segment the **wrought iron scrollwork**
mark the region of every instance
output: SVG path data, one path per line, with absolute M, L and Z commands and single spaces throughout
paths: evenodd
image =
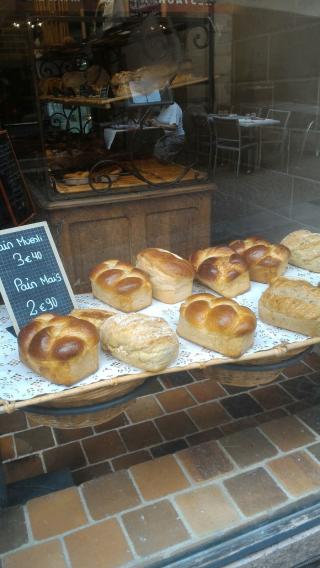
M 37 70 L 39 78 L 46 78 L 62 76 L 65 72 L 69 72 L 79 70 L 84 70 L 84 68 L 88 66 L 89 62 L 86 53 L 78 53 L 73 54 L 64 56 L 63 58 L 59 56 L 55 57 L 51 54 L 43 54 L 41 58 L 37 62 Z
M 209 43 L 209 32 L 208 28 L 204 23 L 203 25 L 197 24 L 197 26 L 189 30 L 189 39 L 191 35 L 191 40 L 194 46 L 198 49 L 205 49 L 208 47 Z

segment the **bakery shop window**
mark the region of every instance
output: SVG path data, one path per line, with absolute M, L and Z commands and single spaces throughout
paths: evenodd
M 209 63 L 209 43 L 212 47 L 213 26 L 208 12 L 170 11 L 167 5 L 154 3 L 147 6 L 139 2 L 98 2 L 94 10 L 89 2 L 47 2 L 43 0 L 34 0 L 30 5 L 30 12 L 12 15 L 6 19 L 6 33 L 16 41 L 25 41 L 25 59 L 30 70 L 27 80 L 29 95 L 17 88 L 17 75 L 14 81 L 16 103 L 11 114 L 15 115 L 20 99 L 28 99 L 32 108 L 21 117 L 21 123 L 30 115 L 34 124 L 36 148 L 32 149 L 25 142 L 22 156 L 37 159 L 37 169 L 41 165 L 46 182 L 41 189 L 51 200 L 90 196 L 94 193 L 142 191 L 181 183 L 191 184 L 208 181 L 210 159 L 201 149 L 200 139 L 205 135 L 208 141 L 210 136 L 209 125 L 205 122 L 195 130 L 195 118 L 207 113 L 212 102 L 212 94 L 209 87 L 213 70 Z M 16 60 L 17 74 L 25 71 L 25 62 Z M 14 122 L 6 112 L 5 129 Z M 10 76 L 4 72 L 2 83 L 4 89 Z M 21 144 L 22 130 L 20 125 L 16 144 Z M 32 183 L 32 168 L 27 169 Z

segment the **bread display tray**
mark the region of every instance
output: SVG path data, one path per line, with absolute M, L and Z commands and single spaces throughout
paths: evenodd
M 130 366 L 101 351 L 100 356 L 100 365 L 98 371 L 75 385 L 71 387 L 60 386 L 47 381 L 22 364 L 19 359 L 16 339 L 7 329 L 11 324 L 8 314 L 4 306 L 0 306 L 0 339 L 1 343 L 0 364 L 0 411 L 10 411 L 28 406 L 32 399 L 32 403 L 41 403 L 50 402 L 70 396 L 81 395 L 94 389 L 112 387 L 124 382 L 130 382 L 155 375 Z M 253 347 L 244 355 L 236 361 L 255 361 L 257 365 L 260 359 L 266 356 L 266 351 L 269 356 L 290 353 L 300 347 L 303 348 L 320 342 L 320 338 L 308 338 L 303 335 L 274 327 L 263 323 L 258 318 L 258 323 Z M 157 374 L 164 374 L 197 368 L 201 368 L 235 361 L 183 339 L 179 337 L 180 349 L 179 356 L 174 364 Z M 175 329 L 178 323 L 180 303 L 176 304 L 166 304 L 153 300 L 152 305 L 140 312 L 145 314 L 162 317 Z M 237 302 L 251 309 L 258 315 L 258 301 L 262 293 L 268 285 L 251 282 L 251 288 L 249 292 L 235 298 Z M 319 285 L 320 275 L 298 268 L 290 266 L 285 273 L 287 278 L 303 279 L 314 285 Z M 96 299 L 90 294 L 85 294 L 76 296 L 79 308 L 97 308 L 116 311 Z M 212 291 L 201 285 L 194 283 L 194 293 Z

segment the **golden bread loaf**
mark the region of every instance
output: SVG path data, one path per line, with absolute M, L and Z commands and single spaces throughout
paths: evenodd
M 138 311 L 150 305 L 152 301 L 152 287 L 148 275 L 144 273 L 130 264 L 117 260 L 107 260 L 96 266 L 90 273 L 90 277 L 93 295 L 103 302 L 112 306 L 117 309 L 126 312 Z
M 289 249 L 285 246 L 280 244 L 273 244 L 262 238 L 254 236 L 242 240 L 232 241 L 229 245 L 234 251 L 243 256 L 249 268 L 250 279 L 257 282 L 266 283 L 270 283 L 272 279 L 283 274 L 287 267 L 290 253 Z
M 117 312 L 113 312 L 99 309 L 93 309 L 90 308 L 86 309 L 75 309 L 71 311 L 69 315 L 76 318 L 83 320 L 88 321 L 94 325 L 99 330 L 102 324 L 108 318 L 113 316 Z
M 22 328 L 18 336 L 19 355 L 22 362 L 38 374 L 54 383 L 70 386 L 98 370 L 99 362 L 99 335 L 95 326 L 89 322 L 72 317 L 48 314 L 42 314 Z
M 320 288 L 317 287 L 303 280 L 295 280 L 282 277 L 277 277 L 260 297 L 259 304 L 259 316 L 265 323 L 300 333 L 308 336 L 312 336 L 320 337 Z
M 314 272 L 320 273 L 320 233 L 313 233 L 307 230 L 298 230 L 287 235 L 281 242 L 284 245 L 290 249 L 290 257 L 289 262 L 294 265 Z
M 239 357 L 252 346 L 254 338 L 254 333 L 256 326 L 256 318 L 253 312 L 248 308 L 242 306 L 233 300 L 222 298 L 218 298 L 210 294 L 203 293 L 190 296 L 182 305 L 180 309 L 180 316 L 177 329 L 177 334 L 188 340 L 230 357 Z
M 160 301 L 167 303 L 174 303 L 181 302 L 192 293 L 192 288 L 194 275 L 194 271 L 190 262 L 171 252 L 158 248 L 146 248 L 137 255 L 136 265 L 150 276 L 153 297 Z
M 148 316 L 141 314 L 118 314 L 108 319 L 102 326 L 100 334 L 102 348 L 106 351 L 111 353 L 115 357 L 135 367 L 151 372 L 157 372 L 165 368 L 176 359 L 179 349 L 179 342 L 176 334 L 162 318 Z
M 247 291 L 250 289 L 250 283 L 248 267 L 242 256 L 234 252 L 234 250 L 227 246 L 217 246 L 196 251 L 191 255 L 190 260 L 196 273 L 196 277 L 199 281 L 220 294 L 226 297 L 234 297 Z

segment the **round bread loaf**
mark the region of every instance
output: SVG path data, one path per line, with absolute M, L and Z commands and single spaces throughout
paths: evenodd
M 42 314 L 22 328 L 18 336 L 19 355 L 22 362 L 34 371 L 54 383 L 68 386 L 73 384 L 98 370 L 99 360 L 98 350 L 99 346 L 99 335 L 94 325 L 89 322 L 69 316 L 63 316 L 48 314 Z
M 233 297 L 243 293 L 250 289 L 250 283 L 248 267 L 243 257 L 227 246 L 217 246 L 196 251 L 191 255 L 190 260 L 196 272 L 196 277 L 199 281 L 220 294 L 226 297 Z
M 174 303 L 181 302 L 192 293 L 192 288 L 194 275 L 194 271 L 190 262 L 171 252 L 158 248 L 148 248 L 140 252 L 137 256 L 136 265 L 149 275 L 152 285 L 153 297 L 160 301 L 167 303 Z
M 113 316 L 117 312 L 112 312 L 104 310 L 87 308 L 89 309 L 75 309 L 71 311 L 69 315 L 76 318 L 87 321 L 93 324 L 99 330 L 101 326 L 108 318 Z
M 290 256 L 289 263 L 305 269 L 320 273 L 320 233 L 313 233 L 307 230 L 297 230 L 287 235 L 280 243 L 289 248 L 290 252 Z
M 152 301 L 152 287 L 148 275 L 128 263 L 122 262 L 118 260 L 107 260 L 96 266 L 90 273 L 90 277 L 93 295 L 103 302 L 112 306 L 117 309 L 126 312 L 138 311 L 150 305 Z
M 252 346 L 254 338 L 254 332 L 257 324 L 255 315 L 250 309 L 242 306 L 233 300 L 222 298 L 218 298 L 209 293 L 191 295 L 182 305 L 180 309 L 180 316 L 177 329 L 177 333 L 184 338 L 230 357 L 239 357 Z
M 167 323 L 166 321 L 161 318 L 148 316 L 141 314 L 118 314 L 108 319 L 102 326 L 100 334 L 102 348 L 106 351 L 110 352 L 113 356 L 135 367 L 151 372 L 157 372 L 165 368 L 176 359 L 179 349 L 179 342 L 176 334 Z
M 273 244 L 258 236 L 253 236 L 242 240 L 232 241 L 229 245 L 234 251 L 243 256 L 249 268 L 250 279 L 257 282 L 266 283 L 270 283 L 272 279 L 284 273 L 287 267 L 290 254 L 289 248 L 281 244 Z

